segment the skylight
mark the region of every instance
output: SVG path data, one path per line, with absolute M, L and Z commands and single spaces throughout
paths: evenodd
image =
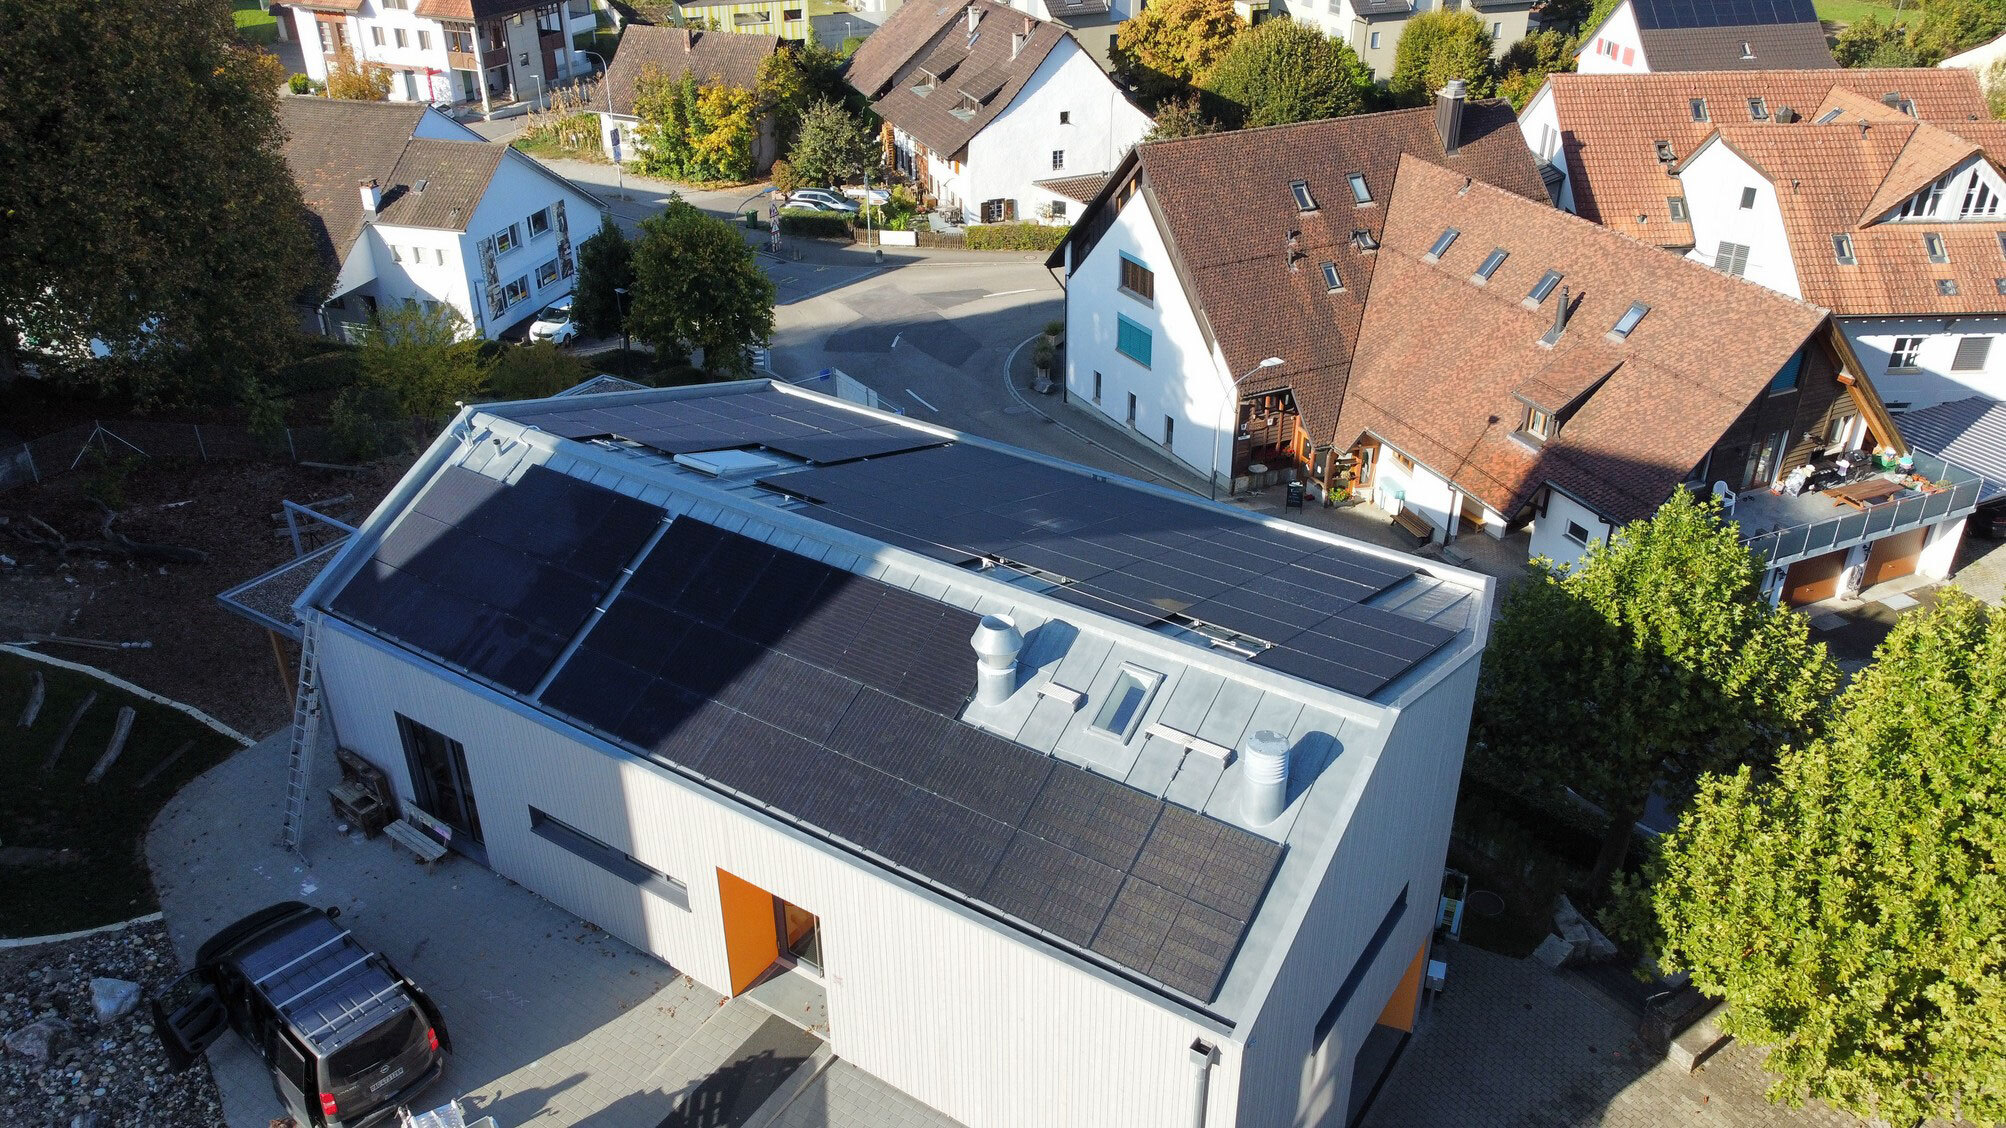
M 1947 263 L 1949 259 L 1945 242 L 1940 234 L 1932 232 L 1923 234 L 1923 242 L 1929 261 L 1933 263 Z
M 1534 285 L 1529 292 L 1525 300 L 1528 304 L 1537 305 L 1543 302 L 1546 297 L 1550 295 L 1560 282 L 1563 276 L 1561 272 L 1554 270 L 1548 270 Z
M 1372 196 L 1364 176 L 1359 173 L 1350 173 L 1347 178 L 1354 195 L 1356 203 L 1363 204 L 1372 202 Z
M 1836 262 L 1841 265 L 1857 265 L 1857 260 L 1852 239 L 1848 233 L 1837 233 L 1832 236 L 1832 241 Z
M 1839 107 L 1828 111 L 1816 119 L 1816 124 L 1827 124 L 1832 122 L 1842 115 L 1842 111 Z
M 1459 229 L 1448 227 L 1440 234 L 1424 257 L 1429 261 L 1439 260 L 1442 254 L 1446 252 L 1460 234 Z
M 1504 248 L 1495 248 L 1485 259 L 1472 277 L 1478 280 L 1487 282 L 1509 255 Z
M 1762 97 L 1748 98 L 1748 107 L 1751 120 L 1758 121 L 1768 120 L 1769 114 L 1765 101 Z
M 1625 339 L 1632 332 L 1650 310 L 1650 306 L 1642 302 L 1634 302 L 1619 319 L 1610 331 L 1613 336 Z
M 1936 284 L 1937 292 L 1943 296 L 1956 296 L 1959 292 L 1955 279 L 1937 279 Z
M 1297 180 L 1290 183 L 1290 187 L 1299 210 L 1304 211 L 1310 211 L 1317 210 L 1317 205 L 1305 180 Z
M 1706 122 L 1710 121 L 1706 98 L 1694 98 L 1689 101 L 1691 117 L 1694 122 Z
M 1321 267 L 1328 292 L 1338 292 L 1344 289 L 1336 264 L 1332 262 L 1322 262 Z

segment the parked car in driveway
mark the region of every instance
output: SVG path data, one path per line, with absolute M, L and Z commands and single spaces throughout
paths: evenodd
M 288 901 L 263 909 L 223 929 L 199 948 L 195 966 L 151 1002 L 156 1031 L 175 1069 L 187 1069 L 229 1028 L 237 1031 L 268 1065 L 277 1097 L 298 1124 L 314 1128 L 352 1128 L 383 1123 L 441 1076 L 450 1044 L 441 1014 L 429 997 L 379 953 L 373 952 L 335 922 L 339 911 Z
M 549 341 L 559 345 L 574 343 L 580 333 L 572 315 L 572 297 L 567 296 L 541 309 L 530 328 L 529 335 L 530 342 Z
M 787 206 L 830 212 L 857 213 L 861 206 L 834 189 L 810 188 L 796 190 L 787 197 Z
M 867 202 L 872 205 L 882 206 L 890 201 L 890 193 L 887 189 L 876 187 L 866 188 L 859 186 L 847 186 L 842 189 L 842 195 L 853 200 Z

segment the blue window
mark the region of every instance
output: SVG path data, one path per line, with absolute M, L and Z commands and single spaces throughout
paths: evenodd
M 1767 389 L 1768 394 L 1776 394 L 1795 389 L 1798 385 L 1802 365 L 1803 355 L 1801 351 L 1791 358 L 1772 380 Z
M 1146 368 L 1150 366 L 1152 353 L 1152 335 L 1148 329 L 1124 316 L 1118 315 L 1118 330 L 1117 351 Z

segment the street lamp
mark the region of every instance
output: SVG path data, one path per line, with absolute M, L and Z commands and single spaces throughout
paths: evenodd
M 620 316 L 623 341 L 623 374 L 630 375 L 632 366 L 630 340 L 630 332 L 625 311 L 625 299 L 629 291 L 623 287 L 614 287 Z
M 605 91 L 607 103 L 608 124 L 614 136 L 614 160 L 619 187 L 619 199 L 629 199 L 624 189 L 624 169 L 619 150 L 620 125 L 614 120 L 614 108 L 610 83 L 610 66 L 602 55 L 596 52 L 574 48 L 574 53 L 594 58 L 598 63 L 600 70 L 600 82 Z
M 1219 445 L 1222 438 L 1229 445 L 1232 441 L 1232 423 L 1228 416 L 1239 403 L 1238 386 L 1259 371 L 1280 366 L 1285 362 L 1280 357 L 1270 357 L 1260 361 L 1257 365 L 1232 380 L 1222 406 L 1221 425 L 1212 445 L 1213 461 L 1209 483 L 1211 500 L 1217 500 L 1216 482 L 1219 465 Z

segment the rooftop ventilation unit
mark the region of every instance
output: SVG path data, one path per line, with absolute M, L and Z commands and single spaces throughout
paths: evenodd
M 990 708 L 1006 703 L 1016 688 L 1017 662 L 1024 640 L 1011 617 L 999 614 L 982 616 L 970 643 L 977 655 L 977 703 Z
M 1275 822 L 1286 809 L 1288 802 L 1289 743 L 1285 734 L 1264 728 L 1249 735 L 1242 747 L 1242 761 L 1244 776 L 1243 813 L 1251 825 L 1262 826 Z

